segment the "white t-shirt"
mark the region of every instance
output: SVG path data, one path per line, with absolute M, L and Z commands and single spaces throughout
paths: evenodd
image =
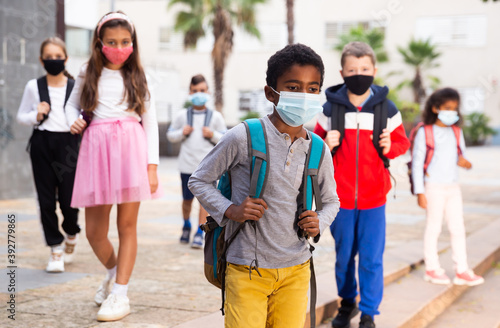
M 181 173 L 188 174 L 192 174 L 206 155 L 211 151 L 214 146 L 220 139 L 227 129 L 221 113 L 217 111 L 213 111 L 211 119 L 208 126 L 213 132 L 213 136 L 210 141 L 204 138 L 202 131 L 205 121 L 206 110 L 197 110 L 193 109 L 193 120 L 192 124 L 193 130 L 188 137 L 183 135 L 183 129 L 187 124 L 187 109 L 182 109 L 176 116 L 172 122 L 167 133 L 167 137 L 170 142 L 182 142 L 178 160 L 178 166 Z
M 434 139 L 434 153 L 428 167 L 425 176 L 423 171 L 426 153 L 426 144 L 424 127 L 419 128 L 415 137 L 412 155 L 412 177 L 414 184 L 414 189 L 416 194 L 424 193 L 425 189 L 424 182 L 428 182 L 440 184 L 451 184 L 458 183 L 459 173 L 457 163 L 458 159 L 457 142 L 452 127 L 441 127 L 434 124 L 432 127 Z M 462 131 L 460 137 L 460 148 L 465 158 L 465 143 Z
M 146 134 L 148 147 L 148 164 L 159 164 L 159 146 L 158 125 L 156 115 L 156 110 L 153 96 L 150 89 L 151 98 L 145 102 L 146 111 L 140 116 L 134 111 L 128 111 L 128 101 L 124 99 L 125 89 L 122 75 L 120 71 L 103 68 L 98 83 L 98 102 L 97 106 L 93 112 L 92 120 L 126 117 L 134 117 L 141 121 Z M 87 64 L 83 64 L 75 83 L 73 91 L 67 103 L 66 109 L 67 109 L 68 120 L 72 125 L 76 120 L 80 113 L 80 98 L 82 90 L 82 85 L 86 72 Z
M 64 103 L 66 92 L 66 86 L 60 87 L 54 87 L 48 86 L 51 109 L 46 120 L 36 129 L 43 130 L 54 132 L 70 132 L 70 126 L 64 110 Z M 17 116 L 17 120 L 20 124 L 35 126 L 39 124 L 37 117 L 38 112 L 37 107 L 40 102 L 38 87 L 36 79 L 31 79 L 26 85 L 18 112 Z

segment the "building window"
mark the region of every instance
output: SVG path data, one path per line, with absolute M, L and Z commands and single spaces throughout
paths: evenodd
M 65 33 L 66 45 L 68 56 L 83 57 L 88 57 L 90 54 L 90 47 L 92 35 L 93 31 L 86 29 L 79 28 L 67 27 Z
M 235 51 L 244 52 L 274 51 L 285 47 L 287 43 L 287 26 L 283 23 L 258 23 L 257 27 L 261 35 L 260 39 L 252 35 L 240 28 L 235 29 L 234 45 Z
M 263 90 L 260 89 L 256 90 L 248 90 L 239 92 L 239 111 L 249 111 L 258 112 L 261 117 L 266 115 L 272 113 L 273 107 L 271 103 L 267 99 Z
M 417 19 L 416 23 L 415 38 L 424 40 L 429 39 L 436 45 L 444 46 L 467 47 L 481 47 L 486 45 L 487 31 L 487 19 L 486 15 L 463 15 L 459 16 L 431 17 L 422 17 Z
M 360 25 L 365 31 L 374 28 L 384 29 L 380 25 L 375 22 L 369 21 L 351 21 L 347 22 L 327 22 L 325 26 L 325 49 L 333 49 L 339 42 L 341 36 L 348 33 L 352 28 L 356 28 Z
M 183 36 L 181 33 L 175 32 L 172 27 L 160 27 L 159 34 L 159 49 L 162 50 L 183 51 Z
M 484 88 L 480 87 L 466 87 L 464 88 L 458 88 L 461 99 L 460 103 L 461 107 L 461 113 L 466 115 L 475 112 L 480 112 L 480 113 L 484 112 L 484 105 L 486 93 Z

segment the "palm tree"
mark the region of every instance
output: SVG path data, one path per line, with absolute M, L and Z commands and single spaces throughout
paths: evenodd
M 247 32 L 255 37 L 260 38 L 260 33 L 256 26 L 255 13 L 255 5 L 266 2 L 268 0 L 169 0 L 169 8 L 176 4 L 182 4 L 190 9 L 183 11 L 179 11 L 176 16 L 174 28 L 184 34 L 184 49 L 196 47 L 197 42 L 201 37 L 205 36 L 206 25 L 212 28 L 214 37 L 214 43 L 212 54 L 215 90 L 215 106 L 218 111 L 222 111 L 223 105 L 223 85 L 224 73 L 228 58 L 231 53 L 233 45 L 233 24 L 240 26 Z
M 411 83 L 403 82 L 403 84 L 411 84 L 414 96 L 414 102 L 421 104 L 425 98 L 426 94 L 423 81 L 422 72 L 423 69 L 427 69 L 439 66 L 435 61 L 441 54 L 437 50 L 435 45 L 431 44 L 430 39 L 426 40 L 417 40 L 411 39 L 407 47 L 408 48 L 398 47 L 399 52 L 403 57 L 405 63 L 415 68 L 415 75 Z M 435 77 L 429 76 L 428 78 L 432 79 L 434 83 L 438 83 L 440 81 Z
M 287 22 L 288 40 L 288 44 L 293 44 L 294 42 L 294 0 L 286 0 L 287 18 Z
M 335 46 L 335 50 L 342 52 L 345 45 L 351 42 L 356 41 L 360 41 L 365 43 L 369 45 L 374 50 L 377 62 L 382 63 L 388 61 L 388 55 L 384 47 L 385 35 L 384 31 L 376 28 L 372 29 L 366 29 L 361 25 L 357 26 L 350 29 L 348 33 L 341 35 L 340 38 L 339 43 Z

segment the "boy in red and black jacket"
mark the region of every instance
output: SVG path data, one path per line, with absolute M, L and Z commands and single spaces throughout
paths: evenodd
M 326 89 L 327 103 L 323 105 L 324 110 L 318 119 L 314 132 L 323 138 L 333 152 L 334 176 L 337 183 L 337 190 L 341 205 L 340 211 L 330 228 L 336 244 L 336 279 L 339 295 L 342 299 L 338 315 L 332 322 L 332 328 L 350 327 L 350 321 L 358 312 L 355 299 L 357 295 L 357 283 L 355 277 L 355 257 L 359 252 L 359 267 L 358 271 L 361 297 L 359 308 L 362 312 L 359 328 L 375 327 L 373 316 L 379 314 L 378 310 L 383 294 L 383 255 L 385 244 L 385 210 L 386 196 L 391 187 L 387 161 L 407 152 L 410 144 L 406 136 L 401 115 L 394 103 L 386 99 L 388 88 L 372 85 L 376 72 L 374 51 L 367 44 L 360 42 L 351 42 L 344 47 L 341 59 L 342 70 L 340 72 L 346 83 Z M 377 133 L 376 122 L 383 121 L 382 127 Z M 340 112 L 343 119 L 338 119 Z M 378 136 L 373 135 L 374 130 Z

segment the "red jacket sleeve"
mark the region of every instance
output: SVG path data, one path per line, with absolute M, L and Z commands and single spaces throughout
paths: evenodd
M 391 147 L 389 151 L 385 156 L 390 159 L 393 159 L 407 152 L 410 146 L 410 143 L 406 135 L 404 128 L 402 124 L 398 125 L 390 134 L 391 140 Z
M 327 132 L 321 125 L 319 121 L 318 121 L 315 126 L 313 132 L 319 136 L 323 139 L 325 139 Z

